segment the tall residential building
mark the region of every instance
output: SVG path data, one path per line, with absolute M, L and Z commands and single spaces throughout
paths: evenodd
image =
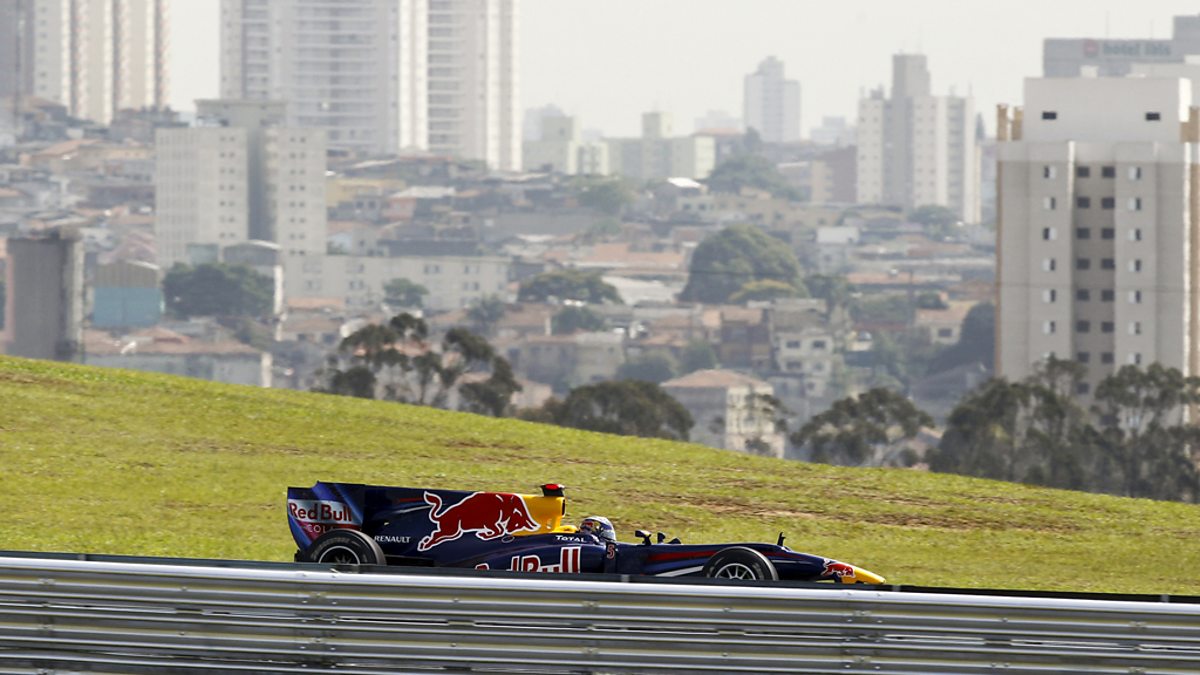
M 372 154 L 391 153 L 425 146 L 424 90 L 426 0 L 221 0 L 221 96 L 230 100 L 278 100 L 287 104 L 287 125 L 325 130 L 330 147 Z
M 226 99 L 283 100 L 288 106 L 288 125 L 324 129 L 331 148 L 375 154 L 422 150 L 486 162 L 491 168 L 518 169 L 521 161 L 521 121 L 518 113 L 517 48 L 517 0 L 222 0 L 221 91 Z
M 423 108 L 418 102 L 424 97 L 424 0 L 343 0 L 336 2 L 309 2 L 302 0 L 222 0 L 221 92 L 226 99 L 277 100 L 287 103 L 288 124 L 325 130 L 330 147 L 369 153 L 389 153 L 425 146 Z
M 19 91 L 22 40 L 21 39 L 24 17 L 18 0 L 9 0 L 0 3 L 0 107 L 4 100 L 16 95 Z M 4 120 L 0 120 L 0 125 L 4 125 Z
M 121 63 L 120 78 L 116 86 L 116 109 L 136 109 L 147 107 L 162 109 L 168 107 L 169 86 L 169 0 L 128 0 L 125 18 L 127 31 L 118 42 L 125 46 L 119 56 Z
M 845 204 L 854 202 L 856 177 L 856 152 L 854 147 L 846 146 L 824 151 L 811 160 L 811 192 L 809 201 L 814 204 L 840 203 Z
M 785 79 L 783 62 L 772 56 L 761 62 L 755 72 L 744 77 L 744 118 L 746 128 L 756 130 L 764 142 L 779 143 L 799 140 L 801 135 L 800 108 L 800 86 L 797 81 Z
M 899 55 L 893 56 L 893 81 L 890 98 L 880 89 L 860 101 L 857 136 L 857 202 L 898 206 L 907 210 L 926 205 L 939 205 L 951 209 L 967 222 L 978 222 L 980 215 L 979 188 L 980 154 L 976 131 L 974 106 L 972 97 L 933 96 L 925 55 Z
M 522 120 L 519 113 L 518 46 L 518 0 L 428 0 L 428 141 L 431 152 L 483 161 L 493 169 L 520 170 L 522 156 Z
M 716 149 L 714 137 L 705 135 L 697 135 L 682 137 L 672 137 L 672 116 L 663 112 L 648 112 L 643 114 L 641 138 L 623 139 L 605 139 L 608 149 L 609 172 L 638 180 L 652 180 L 676 177 L 699 179 L 707 178 L 715 166 Z
M 84 313 L 84 245 L 77 232 L 56 230 L 45 236 L 25 238 L 8 238 L 7 243 L 7 296 L 5 325 L 9 340 L 5 353 L 28 358 L 64 360 L 74 360 L 79 357 Z
M 0 66 L 17 76 L 7 82 L 8 91 L 21 96 L 34 96 L 64 104 L 72 115 L 107 124 L 118 110 L 126 108 L 164 108 L 168 103 L 168 38 L 169 0 L 9 0 L 0 11 L 0 42 L 5 53 L 0 59 Z M 0 75 L 0 97 L 5 96 L 5 78 Z
M 323 131 L 285 126 L 285 106 L 278 101 L 197 101 L 197 124 L 190 128 L 159 129 L 157 135 L 155 182 L 156 192 L 156 235 L 158 263 L 165 270 L 176 262 L 190 263 L 202 260 L 215 260 L 220 249 L 252 240 L 276 242 L 284 255 L 308 255 L 325 252 L 326 214 L 324 194 L 326 147 Z
M 1123 365 L 1160 363 L 1192 376 L 1200 372 L 1200 279 L 1195 261 L 1200 257 L 1200 186 L 1200 110 L 1192 105 L 1192 82 L 1178 78 L 1141 77 L 1133 78 L 1062 78 L 1026 79 L 1023 108 L 1011 111 L 1001 105 L 998 121 L 998 216 L 999 294 L 996 359 L 998 374 L 1014 380 L 1029 375 L 1036 364 L 1050 355 L 1075 360 L 1088 369 L 1078 394 L 1089 395 L 1101 379 Z
M 14 98 L 20 94 L 20 60 L 22 15 L 18 10 L 19 6 L 15 0 L 0 3 L 0 148 L 15 143 L 17 139 L 18 113 Z
M 523 144 L 523 167 L 529 171 L 550 170 L 569 175 L 608 175 L 608 146 L 600 142 L 584 142 L 577 118 L 563 115 L 542 117 L 537 140 L 526 140 Z
M 523 141 L 535 141 L 542 140 L 543 119 L 549 118 L 564 117 L 568 114 L 554 104 L 547 104 L 543 106 L 525 109 L 522 125 L 522 133 Z
M 1188 56 L 1200 54 L 1200 15 L 1174 16 L 1172 38 L 1168 39 L 1056 38 L 1046 38 L 1043 43 L 1043 77 L 1075 77 L 1083 74 L 1083 68 L 1093 68 L 1099 76 L 1123 76 L 1132 72 L 1134 63 L 1184 63 Z

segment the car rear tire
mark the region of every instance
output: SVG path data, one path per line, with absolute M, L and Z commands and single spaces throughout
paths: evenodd
M 338 529 L 327 532 L 316 539 L 302 555 L 303 561 L 330 564 L 373 565 L 386 565 L 386 558 L 379 544 L 372 538 L 360 531 L 347 529 Z
M 720 551 L 710 558 L 704 567 L 703 574 L 707 577 L 729 579 L 761 581 L 779 581 L 778 573 L 775 567 L 761 552 L 745 547 L 730 547 Z

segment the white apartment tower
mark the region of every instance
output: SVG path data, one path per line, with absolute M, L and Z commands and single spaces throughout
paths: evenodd
M 210 253 L 254 239 L 278 243 L 282 254 L 300 256 L 324 254 L 326 233 L 325 176 L 326 145 L 323 131 L 285 126 L 286 107 L 278 101 L 197 101 L 197 125 L 190 128 L 159 129 L 157 136 L 155 184 L 156 192 L 155 230 L 159 265 L 165 269 L 176 263 L 216 257 Z
M 168 28 L 169 0 L 8 0 L 9 7 L 0 11 L 0 17 L 9 16 L 15 22 L 0 28 L 5 56 L 0 58 L 0 66 L 12 67 L 17 76 L 5 89 L 19 96 L 34 96 L 64 104 L 72 115 L 107 124 L 118 110 L 126 108 L 164 108 L 168 95 Z
M 117 42 L 125 46 L 119 57 L 121 61 L 120 78 L 116 86 L 116 108 L 120 109 L 150 107 L 160 109 L 168 107 L 168 88 L 169 76 L 167 56 L 169 48 L 168 15 L 169 9 L 168 0 L 139 0 L 125 2 L 124 24 L 128 33 Z
M 276 100 L 288 103 L 288 125 L 324 129 L 331 148 L 380 155 L 421 149 L 485 162 L 495 169 L 518 169 L 521 161 L 521 132 L 517 106 L 517 0 L 221 0 L 221 92 L 228 99 Z
M 893 56 L 893 81 L 890 99 L 879 89 L 860 101 L 858 122 L 857 179 L 857 202 L 893 205 L 909 210 L 923 205 L 940 205 L 952 209 L 966 222 L 978 222 L 980 217 L 980 152 L 975 133 L 975 114 L 972 97 L 933 96 L 925 55 L 901 55 Z
M 518 0 L 428 0 L 428 141 L 431 152 L 484 161 L 490 167 L 502 170 L 520 170 L 522 121 L 519 113 L 518 64 Z
M 221 95 L 228 100 L 279 100 L 287 104 L 289 126 L 324 129 L 330 147 L 370 154 L 386 154 L 425 146 L 423 110 L 417 103 L 424 97 L 425 0 L 221 0 Z
M 744 118 L 746 127 L 757 131 L 764 142 L 781 143 L 799 140 L 801 135 L 800 112 L 800 86 L 797 81 L 784 79 L 784 63 L 772 56 L 761 62 L 755 72 L 744 77 Z
M 16 144 L 20 135 L 20 112 L 17 97 L 21 95 L 20 50 L 22 45 L 20 37 L 23 22 L 19 7 L 15 2 L 0 2 L 0 148 Z
M 1200 258 L 1200 117 L 1192 103 L 1192 82 L 1181 78 L 1143 77 L 1135 78 L 1062 78 L 1026 79 L 1023 110 L 1001 107 L 998 119 L 998 222 L 999 284 L 997 339 L 997 373 L 1010 379 L 1024 378 L 1047 356 L 1076 360 L 1088 369 L 1078 394 L 1090 396 L 1099 381 L 1125 364 L 1147 365 L 1157 362 L 1192 376 L 1200 372 L 1200 279 L 1195 262 Z

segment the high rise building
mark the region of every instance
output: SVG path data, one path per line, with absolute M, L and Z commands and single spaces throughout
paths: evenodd
M 18 112 L 15 99 L 20 93 L 20 50 L 22 46 L 21 29 L 23 18 L 16 0 L 0 3 L 0 148 L 15 143 L 17 138 Z
M 4 53 L 0 58 L 0 67 L 16 76 L 10 79 L 0 76 L 0 96 L 37 96 L 66 105 L 72 115 L 107 124 L 120 108 L 165 108 L 168 96 L 168 38 L 169 0 L 9 0 L 0 11 L 0 40 Z
M 854 203 L 856 176 L 856 150 L 851 145 L 827 150 L 811 159 L 811 188 L 810 201 L 815 204 L 842 203 Z
M 394 153 L 407 148 L 424 148 L 425 10 L 427 0 L 221 0 L 221 94 L 227 100 L 270 100 L 286 102 L 289 126 L 324 129 L 330 147 L 369 154 Z
M 675 177 L 706 179 L 715 166 L 716 149 L 714 137 L 705 135 L 696 135 L 674 138 L 671 114 L 660 112 L 647 112 L 642 115 L 642 137 L 636 138 L 604 139 L 608 149 L 609 172 L 638 180 L 654 180 Z
M 899 55 L 893 56 L 893 83 L 890 97 L 885 97 L 882 87 L 860 101 L 857 136 L 857 202 L 898 206 L 907 210 L 926 205 L 940 205 L 950 209 L 966 222 L 978 222 L 980 213 L 979 190 L 980 155 L 976 131 L 974 105 L 971 96 L 933 96 L 925 55 Z
M 601 142 L 583 142 L 580 125 L 575 117 L 562 115 L 542 117 L 536 140 L 526 140 L 523 144 L 523 165 L 526 171 L 550 170 L 569 175 L 608 175 L 608 146 Z
M 119 54 L 120 63 L 119 78 L 115 87 L 116 109 L 137 109 L 147 107 L 162 109 L 168 107 L 169 84 L 169 0 L 127 0 L 123 25 L 126 32 L 119 37 L 118 43 L 124 46 Z
M 226 99 L 279 100 L 288 104 L 288 125 L 325 129 L 330 147 L 376 155 L 416 149 L 484 161 L 493 168 L 517 169 L 521 160 L 521 121 L 517 107 L 517 0 L 222 0 L 221 92 Z
M 526 109 L 523 117 L 522 130 L 523 142 L 542 140 L 543 121 L 547 118 L 553 118 L 568 117 L 567 113 L 554 104 L 547 104 L 542 106 Z
M 1194 376 L 1200 369 L 1200 275 L 1195 264 L 1200 252 L 1200 167 L 1197 162 L 1200 137 L 1200 111 L 1192 103 L 1192 82 L 1177 77 L 1047 78 L 1025 81 L 1023 109 L 1000 108 L 998 119 L 998 288 L 997 373 L 1012 380 L 1025 377 L 1047 356 L 1075 360 L 1088 370 L 1078 393 L 1087 397 L 1104 377 L 1125 364 L 1146 365 L 1157 362 Z
M 197 124 L 189 128 L 159 129 L 157 135 L 155 182 L 156 192 L 156 234 L 158 261 L 163 270 L 178 262 L 189 263 L 217 259 L 220 249 L 252 240 L 275 242 L 283 255 L 310 255 L 325 252 L 326 210 L 324 195 L 326 147 L 323 130 L 285 126 L 286 107 L 278 101 L 197 101 Z
M 772 56 L 761 62 L 755 72 L 744 77 L 744 118 L 746 128 L 756 130 L 764 142 L 779 143 L 799 140 L 801 135 L 800 110 L 800 86 L 797 81 L 785 79 L 783 62 Z
M 0 102 L 17 94 L 19 90 L 22 39 L 21 39 L 24 17 L 17 0 L 10 0 L 0 3 Z M 5 122 L 0 119 L 0 125 Z
M 522 120 L 519 113 L 518 48 L 518 0 L 428 0 L 428 141 L 431 152 L 483 161 L 491 168 L 516 171 L 521 168 L 522 144 L 521 140 Z
M 9 339 L 6 352 L 11 355 L 39 359 L 74 360 L 79 357 L 84 313 L 84 249 L 82 240 L 76 232 L 56 230 L 45 236 L 24 238 L 8 238 L 7 243 L 7 278 L 6 329 Z

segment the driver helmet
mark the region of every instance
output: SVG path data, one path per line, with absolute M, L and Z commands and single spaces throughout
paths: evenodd
M 598 516 L 590 516 L 583 519 L 578 528 L 579 532 L 593 535 L 605 542 L 616 543 L 615 529 L 611 523 L 607 518 Z

